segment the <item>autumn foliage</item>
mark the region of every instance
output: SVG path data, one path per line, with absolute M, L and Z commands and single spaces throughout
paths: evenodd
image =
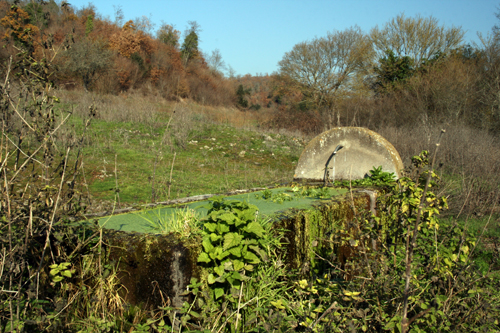
M 0 24 L 5 28 L 3 35 L 3 39 L 7 39 L 12 38 L 14 41 L 24 45 L 32 45 L 34 40 L 39 36 L 39 27 L 30 24 L 30 17 L 26 11 L 17 6 L 13 5 L 4 17 L 0 20 Z
M 159 31 L 156 38 L 146 28 L 150 22 L 140 22 L 129 20 L 120 26 L 115 22 L 100 17 L 93 5 L 77 10 L 65 2 L 58 4 L 51 2 L 10 4 L 6 1 L 0 1 L 0 33 L 6 46 L 0 53 L 0 60 L 4 61 L 22 48 L 28 50 L 38 61 L 50 53 L 63 55 L 57 59 L 60 70 L 54 78 L 54 83 L 61 87 L 76 89 L 84 88 L 99 93 L 119 94 L 134 90 L 151 91 L 168 99 L 175 100 L 187 98 L 210 105 L 231 105 L 235 99 L 232 83 L 222 76 L 210 70 L 202 54 L 198 49 L 196 32 L 192 30 L 184 44 L 179 43 L 180 33 L 171 26 L 164 24 Z M 105 51 L 106 57 L 97 57 Z M 86 47 L 77 48 L 80 43 Z M 85 59 L 85 65 L 78 59 Z
M 490 42 L 485 41 L 483 47 L 471 47 L 461 42 L 464 33 L 458 28 L 442 29 L 434 18 L 410 18 L 400 15 L 385 26 L 366 33 L 355 27 L 342 31 L 335 31 L 309 42 L 300 43 L 284 55 L 279 71 L 271 75 L 224 76 L 221 69 L 225 66 L 220 58 L 210 58 L 198 49 L 199 25 L 190 21 L 188 29 L 183 35 L 171 25 L 163 23 L 154 34 L 147 18 L 126 21 L 101 17 L 92 4 L 77 10 L 66 2 L 18 2 L 15 6 L 4 0 L 0 3 L 0 34 L 5 45 L 0 51 L 0 61 L 4 61 L 24 49 L 38 60 L 57 54 L 58 73 L 51 80 L 61 88 L 89 90 L 101 94 L 124 94 L 135 91 L 177 101 L 189 99 L 200 104 L 238 108 L 242 112 L 265 113 L 265 122 L 258 125 L 274 128 L 284 128 L 315 134 L 333 126 L 364 126 L 376 130 L 388 126 L 402 128 L 421 124 L 425 126 L 444 124 L 466 125 L 500 135 L 500 66 L 498 29 Z M 325 68 L 309 68 L 318 77 L 339 78 L 329 84 L 331 89 L 323 91 L 294 75 L 295 62 L 307 56 L 314 47 L 323 52 L 321 57 L 336 59 L 329 75 L 324 75 Z M 419 53 L 428 39 L 422 38 L 412 41 L 405 37 L 404 41 L 412 52 L 405 54 L 389 48 L 401 42 L 397 37 L 401 31 L 409 33 L 415 29 L 433 32 L 439 36 L 432 45 L 435 52 Z

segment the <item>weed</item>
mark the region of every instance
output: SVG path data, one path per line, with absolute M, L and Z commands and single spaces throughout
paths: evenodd
M 148 211 L 139 213 L 139 216 L 147 221 L 153 231 L 163 234 L 176 233 L 184 237 L 188 237 L 199 228 L 199 222 L 200 218 L 198 213 L 192 209 L 186 208 L 184 209 L 176 209 L 174 214 L 170 215 L 165 212 L 162 217 L 160 210 L 154 210 L 156 215 L 153 218 Z

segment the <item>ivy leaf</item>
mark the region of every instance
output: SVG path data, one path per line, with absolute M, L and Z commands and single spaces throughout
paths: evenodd
M 250 223 L 243 229 L 246 231 L 246 232 L 255 234 L 258 237 L 263 237 L 263 234 L 264 230 L 260 223 L 259 223 L 255 221 Z
M 201 252 L 199 256 L 197 261 L 200 262 L 202 262 L 209 263 L 211 260 L 209 256 L 206 252 Z
M 214 234 L 216 233 L 211 233 L 210 235 L 210 239 L 212 242 L 216 242 L 217 241 L 221 238 L 223 237 L 220 235 Z
M 240 244 L 243 237 L 243 236 L 236 233 L 226 233 L 228 234 L 224 235 L 224 242 L 223 249 L 225 250 L 239 245 Z

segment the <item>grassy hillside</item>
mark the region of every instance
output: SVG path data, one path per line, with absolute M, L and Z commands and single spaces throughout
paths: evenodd
M 75 109 L 68 134 L 83 138 L 84 180 L 92 197 L 97 201 L 110 203 L 115 199 L 121 203 L 141 203 L 154 202 L 200 194 L 223 193 L 231 190 L 272 185 L 292 181 L 295 166 L 304 144 L 303 138 L 292 134 L 258 130 L 257 119 L 237 110 L 228 111 L 249 118 L 247 122 L 232 124 L 226 120 L 218 121 L 213 119 L 215 108 L 211 114 L 198 105 L 187 103 L 165 103 L 161 105 L 137 96 L 131 96 L 126 101 L 118 102 L 119 97 L 99 97 L 100 101 L 93 100 L 96 107 L 96 116 L 84 131 L 86 116 L 84 107 L 79 103 L 91 97 L 84 94 L 61 92 L 63 109 Z M 148 108 L 151 113 L 143 115 Z M 135 112 L 129 110 L 138 107 Z

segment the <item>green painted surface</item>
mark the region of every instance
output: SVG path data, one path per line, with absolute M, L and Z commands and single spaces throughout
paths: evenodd
M 99 219 L 99 224 L 109 229 L 131 232 L 154 232 L 153 225 L 159 220 L 167 221 L 173 219 L 179 211 L 187 208 L 195 210 L 198 217 L 204 217 L 208 211 L 206 207 L 209 203 L 209 200 L 205 200 L 174 207 L 161 207 L 153 209 L 105 217 Z M 323 199 L 316 196 L 301 197 L 296 195 L 289 186 L 267 190 L 272 192 L 273 197 L 277 194 L 283 193 L 293 198 L 291 201 L 273 202 L 272 199 L 262 199 L 262 195 L 265 191 L 260 191 L 229 196 L 223 197 L 227 200 L 238 200 L 247 202 L 256 205 L 259 209 L 259 215 L 270 217 L 275 214 L 292 208 L 299 209 L 308 208 Z M 341 195 L 346 193 L 347 189 L 340 189 L 330 188 L 328 193 L 330 197 Z

